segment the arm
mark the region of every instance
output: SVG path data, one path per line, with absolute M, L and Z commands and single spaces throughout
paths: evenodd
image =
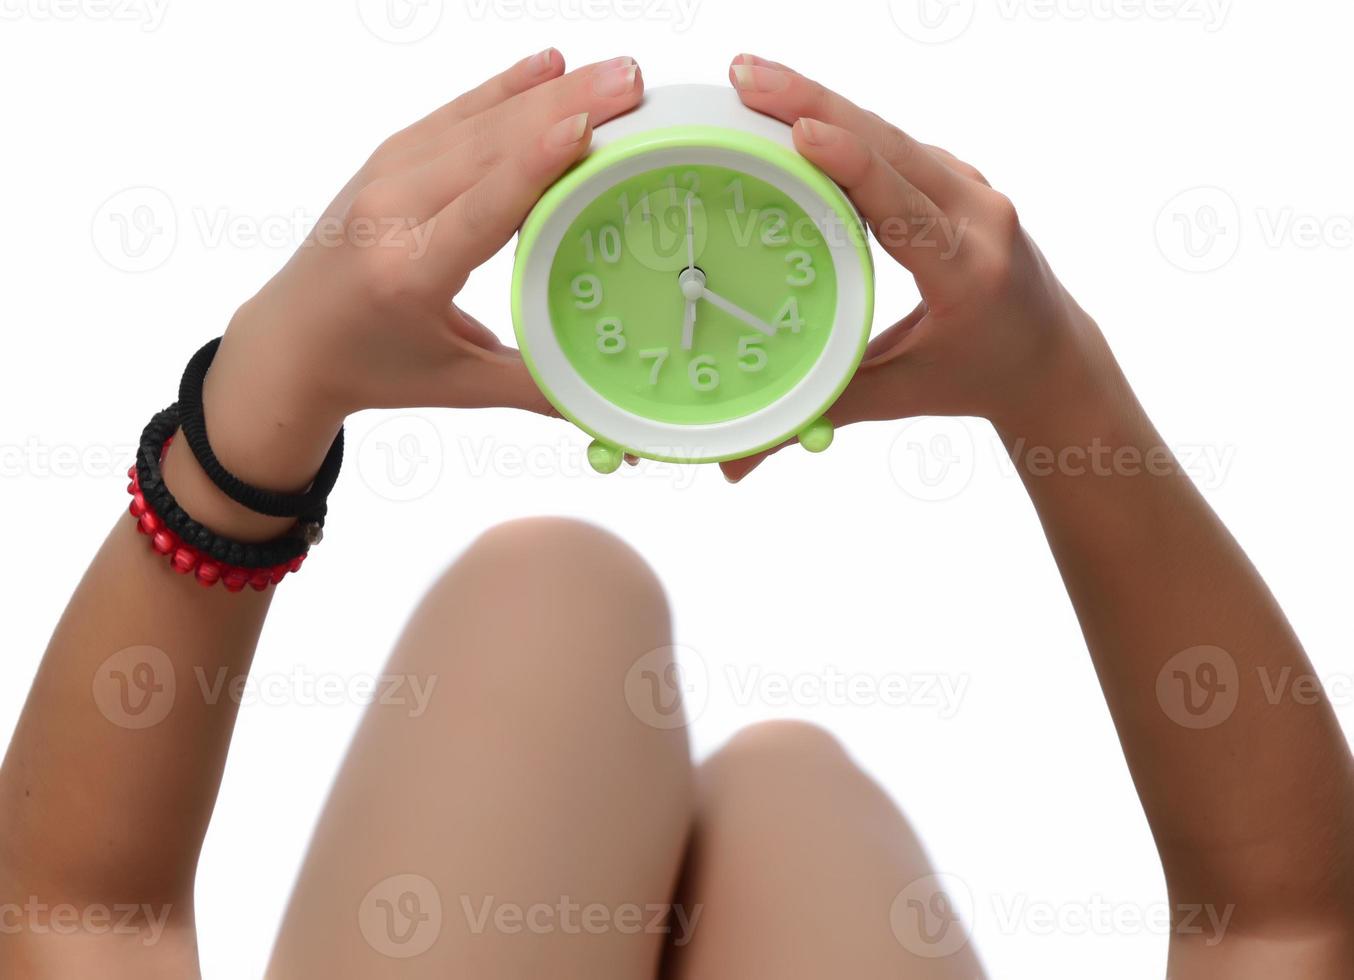
M 562 58 L 552 50 L 526 60 L 388 140 L 335 200 L 299 252 L 233 319 L 203 390 L 213 447 L 224 465 L 253 484 L 293 492 L 308 486 L 345 416 L 364 407 L 545 407 L 519 356 L 452 303 L 469 274 L 507 243 L 542 191 L 587 150 L 592 124 L 633 107 L 643 87 L 633 62 L 592 66 L 564 76 Z M 184 977 L 198 973 L 192 902 L 196 862 L 216 796 L 237 709 L 230 697 L 205 698 L 200 684 L 247 673 L 272 592 L 231 594 L 174 574 L 124 515 L 117 523 L 82 580 L 51 640 L 0 774 L 0 976 Z M 177 439 L 165 461 L 165 480 L 186 511 L 217 532 L 236 539 L 265 540 L 286 532 L 288 524 L 244 511 L 218 492 Z
M 1024 231 L 1009 200 L 992 190 L 979 172 L 941 149 L 926 146 L 785 67 L 746 56 L 734 66 L 733 80 L 748 105 L 794 124 L 799 150 L 848 190 L 887 252 L 917 277 L 923 304 L 872 343 L 863 366 L 829 416 L 838 424 L 921 415 L 969 415 L 990 418 L 1015 461 L 1041 519 L 1078 615 L 1165 869 L 1177 921 L 1171 942 L 1172 977 L 1344 977 L 1354 954 L 1354 773 L 1346 742 L 1297 639 L 1255 569 L 1169 454 L 1117 366 L 1097 326 L 1064 290 Z M 725 464 L 731 479 L 742 479 L 760 460 Z M 1192 916 L 1194 907 L 1212 912 L 1224 929 Z

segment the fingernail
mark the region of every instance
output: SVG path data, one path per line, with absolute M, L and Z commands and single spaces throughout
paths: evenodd
M 800 129 L 804 139 L 809 144 L 822 146 L 832 144 L 836 139 L 836 134 L 833 128 L 816 120 L 805 117 L 799 120 Z
M 629 92 L 634 88 L 638 67 L 632 61 L 628 66 L 621 66 L 609 68 L 599 74 L 593 84 L 594 95 L 604 97 L 615 97 L 623 95 Z
M 746 92 L 769 93 L 783 90 L 789 83 L 789 77 L 786 73 L 760 66 L 743 64 L 733 66 L 735 84 L 741 90 Z
M 578 143 L 583 137 L 587 129 L 589 114 L 585 112 L 568 118 L 554 125 L 547 134 L 547 143 L 552 146 L 559 147 L 566 147 Z
M 735 59 L 735 63 L 741 61 L 742 64 L 749 66 L 757 66 L 775 69 L 781 67 L 777 63 L 753 54 L 744 52 Z
M 622 56 L 600 63 L 595 66 L 595 71 L 600 73 L 610 69 L 630 66 L 635 64 L 634 58 L 627 56 Z
M 526 70 L 529 77 L 535 77 L 548 71 L 552 65 L 556 49 L 551 47 L 527 58 Z

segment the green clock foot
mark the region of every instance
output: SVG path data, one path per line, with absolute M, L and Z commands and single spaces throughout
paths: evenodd
M 834 437 L 834 428 L 832 424 L 825 416 L 816 420 L 800 433 L 799 440 L 804 449 L 812 453 L 820 453 L 824 451 L 832 444 Z
M 590 445 L 587 451 L 588 462 L 597 473 L 604 474 L 611 474 L 618 470 L 624 459 L 624 452 L 617 447 L 595 440 Z

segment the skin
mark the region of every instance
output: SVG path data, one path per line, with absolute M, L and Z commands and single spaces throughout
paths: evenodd
M 786 67 L 741 55 L 730 76 L 748 106 L 793 124 L 798 149 L 847 189 L 889 255 L 916 277 L 924 303 L 872 343 L 866 361 L 830 415 L 837 426 L 927 414 L 989 418 L 1010 450 L 1041 519 L 1079 617 L 1165 868 L 1172 905 L 1231 911 L 1224 941 L 1210 945 L 1181 925 L 1171 937 L 1169 970 L 1176 978 L 1345 977 L 1354 952 L 1354 774 L 1349 751 L 1319 684 L 1311 697 L 1271 699 L 1265 677 L 1314 677 L 1311 665 L 1257 572 L 1172 459 L 1150 473 L 1123 467 L 1095 477 L 1043 466 L 1030 447 L 1165 452 L 1093 320 L 1072 300 L 1021 227 L 1015 208 L 967 163 L 923 144 Z M 453 301 L 471 272 L 506 244 L 540 193 L 587 150 L 591 127 L 637 104 L 643 80 L 629 59 L 566 73 L 553 49 L 524 61 L 389 139 L 335 199 L 308 245 L 233 318 L 204 392 L 213 445 L 223 464 L 248 481 L 279 490 L 304 489 L 346 415 L 367 407 L 511 407 L 547 411 L 519 357 Z M 53 636 L 0 773 L 0 905 L 36 896 L 46 903 L 130 905 L 165 911 L 162 939 L 152 945 L 117 935 L 0 933 L 0 974 L 23 976 L 184 977 L 198 974 L 191 886 L 235 718 L 234 702 L 181 698 L 165 722 L 145 730 L 113 724 L 89 695 L 110 655 L 131 646 L 155 646 L 176 675 L 247 673 L 272 593 L 209 591 L 169 572 L 123 517 L 98 552 Z M 1225 650 L 1235 707 L 1224 721 L 1203 729 L 1182 724 L 1158 682 L 1178 653 L 1203 645 Z M 286 530 L 286 523 L 245 512 L 220 495 L 177 444 L 166 460 L 166 480 L 189 513 L 228 536 L 262 541 Z M 916 231 L 929 225 L 961 235 L 953 254 Z M 724 464 L 730 479 L 742 479 L 762 460 Z

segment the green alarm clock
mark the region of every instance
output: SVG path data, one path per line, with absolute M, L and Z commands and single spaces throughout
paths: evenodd
M 834 430 L 824 416 L 861 363 L 873 315 L 873 264 L 861 218 L 841 189 L 794 150 L 790 127 L 745 107 L 732 89 L 688 84 L 652 90 L 639 108 L 598 128 L 590 154 L 547 191 L 524 223 L 518 243 L 512 289 L 513 318 L 519 346 L 537 385 L 560 413 L 594 438 L 587 458 L 599 472 L 614 472 L 627 454 L 672 462 L 701 463 L 741 458 L 796 438 L 812 452 L 825 450 Z

